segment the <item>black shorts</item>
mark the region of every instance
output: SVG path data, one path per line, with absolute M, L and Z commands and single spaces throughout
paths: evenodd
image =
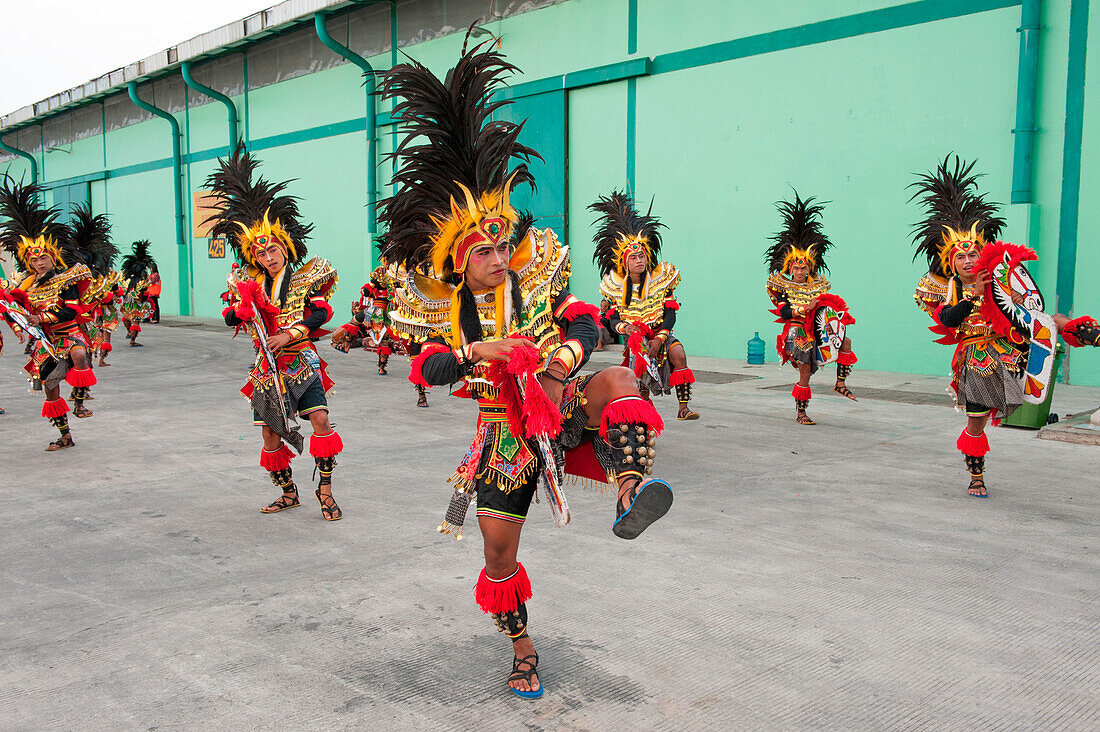
M 477 487 L 477 505 L 476 514 L 479 518 L 488 517 L 520 524 L 524 523 L 531 503 L 534 496 L 539 476 L 537 472 L 520 485 L 507 494 L 496 485 L 488 484 L 479 481 Z
M 321 379 L 317 377 L 300 396 L 296 407 L 299 416 L 307 419 L 310 414 L 322 409 L 327 410 L 327 401 Z M 265 424 L 260 414 L 254 410 L 254 425 L 261 426 Z

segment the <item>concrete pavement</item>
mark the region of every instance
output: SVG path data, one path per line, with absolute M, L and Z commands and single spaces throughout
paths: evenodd
M 77 448 L 47 455 L 42 449 L 57 434 L 39 415 L 42 397 L 27 393 L 14 338 L 0 362 L 0 422 L 3 558 L 0 569 L 0 728 L 7 729 L 779 729 L 1096 729 L 1100 724 L 1100 536 L 1100 447 L 1037 440 L 1030 430 L 992 429 L 988 500 L 967 498 L 965 470 L 953 444 L 964 420 L 947 405 L 945 378 L 854 371 L 851 389 L 877 398 L 852 403 L 828 392 L 832 369 L 815 377 L 814 428 L 793 423 L 792 369 L 696 358 L 698 423 L 677 423 L 672 398 L 657 401 L 667 423 L 655 471 L 672 482 L 677 499 L 669 515 L 632 543 L 613 537 L 611 496 L 572 489 L 573 524 L 555 530 L 545 506 L 533 505 L 520 551 L 536 593 L 528 607 L 546 695 L 535 703 L 514 698 L 505 687 L 511 649 L 473 602 L 472 587 L 482 564 L 476 523 L 458 543 L 434 533 L 450 494 L 444 482 L 470 442 L 473 406 L 432 389 L 429 410 L 417 409 L 403 359 L 393 358 L 390 377 L 376 377 L 373 355 L 320 349 L 337 383 L 329 404 L 347 448 L 334 474 L 334 490 L 346 519 L 325 524 L 311 493 L 309 455 L 294 461 L 304 506 L 269 517 L 257 509 L 278 495 L 258 464 L 259 435 L 238 392 L 252 354 L 248 342 L 221 329 L 147 326 L 143 349 L 119 348 L 99 375 L 91 419 L 72 421 Z M 1054 395 L 1056 413 L 1084 412 L 1100 405 L 1100 389 L 1061 386 Z

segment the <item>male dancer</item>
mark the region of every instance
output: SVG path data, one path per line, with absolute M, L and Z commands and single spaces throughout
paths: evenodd
M 611 328 L 621 335 L 627 336 L 623 366 L 630 365 L 640 380 L 642 397 L 649 399 L 650 394 L 669 394 L 674 388 L 679 402 L 678 420 L 697 420 L 701 416 L 689 407 L 695 376 L 688 366 L 686 352 L 681 342 L 672 332 L 680 305 L 673 296 L 680 279 L 679 270 L 671 263 L 657 261 L 662 244 L 659 229 L 663 226 L 655 216 L 639 214 L 630 195 L 616 191 L 608 197 L 601 197 L 588 208 L 600 213 L 593 258 L 603 276 L 599 293 L 613 304 L 607 315 Z
M 547 480 L 558 524 L 568 521 L 567 507 L 556 489 L 560 476 L 552 466 L 619 484 L 614 533 L 633 539 L 668 510 L 673 496 L 665 481 L 642 479 L 652 469 L 654 441 L 664 425 L 650 403 L 639 396 L 633 372 L 620 366 L 577 378 L 597 339 L 596 309 L 568 294 L 569 255 L 550 229 L 516 231 L 517 213 L 508 200 L 513 186 L 533 181 L 524 162 L 510 169 L 512 157 L 530 158 L 535 151 L 516 142 L 519 126 L 490 119 L 502 102 L 489 101 L 503 76 L 516 69 L 484 44 L 466 52 L 442 81 L 415 60 L 392 68 L 382 79 L 380 97 L 395 100 L 394 115 L 407 135 L 396 151 L 400 166 L 394 176 L 394 195 L 381 203 L 379 220 L 388 227 L 380 242 L 383 258 L 408 272 L 395 294 L 391 318 L 396 331 L 425 344 L 412 366 L 411 380 L 424 386 L 464 383 L 461 394 L 478 400 L 479 416 L 474 442 L 452 479 L 457 488 L 440 531 L 460 533 L 467 505 L 476 497 L 478 522 L 484 541 L 485 566 L 475 587 L 475 599 L 512 641 L 514 658 L 508 682 L 514 694 L 530 699 L 543 692 L 537 673 L 538 656 L 528 634 L 526 601 L 531 597 L 531 583 L 517 556 L 521 532 L 538 480 Z
M 771 238 L 774 243 L 764 252 L 770 273 L 766 287 L 775 309 L 771 311 L 785 327 L 777 340 L 777 350 L 782 363 L 790 362 L 799 373 L 799 380 L 792 390 L 796 408 L 796 422 L 805 425 L 817 424 L 806 413 L 812 394 L 809 383 L 810 377 L 822 365 L 836 359 L 837 376 L 833 391 L 852 400 L 857 399 L 845 384 L 857 359 L 849 339 L 844 334 L 844 326 L 854 323 L 843 300 L 829 292 L 831 284 L 821 273 L 828 270 L 823 254 L 833 246 L 821 230 L 820 215 L 824 205 L 813 203 L 813 196 L 803 200 L 795 193 L 794 202 L 782 201 L 776 204 L 784 219 L 784 228 Z
M 150 241 L 140 240 L 133 243 L 131 254 L 125 255 L 122 260 L 121 269 L 125 285 L 124 295 L 121 307 L 123 325 L 127 328 L 130 347 L 140 347 L 144 346 L 136 341 L 141 330 L 140 323 L 153 312 L 153 305 L 148 296 L 148 289 L 150 285 L 149 274 L 155 265 L 155 260 L 149 253 Z
M 46 398 L 42 413 L 59 431 L 61 437 L 47 446 L 46 451 L 58 451 L 74 445 L 67 418 L 70 408 L 60 393 L 60 383 L 63 378 L 73 387 L 73 414 L 79 418 L 91 417 L 93 413 L 83 403 L 89 388 L 97 382 L 89 358 L 90 348 L 80 320 L 83 311 L 80 300 L 92 277 L 87 266 L 79 262 L 73 246 L 71 229 L 58 220 L 59 211 L 42 205 L 42 191 L 36 184 L 20 185 L 6 175 L 0 185 L 0 245 L 14 256 L 22 272 L 13 279 L 13 288 L 8 291 L 9 308 L 21 310 L 31 326 L 39 327 L 45 339 L 34 341 L 27 372 L 41 380 Z
M 1058 313 L 1048 320 L 1043 311 L 1043 299 L 1022 262 L 1037 259 L 1034 250 L 996 240 L 1006 222 L 998 216 L 998 205 L 987 201 L 976 191 L 978 174 L 971 173 L 976 162 L 967 163 L 956 156 L 952 166 L 948 155 L 934 172 L 920 175 L 913 198 L 919 198 L 927 216 L 915 226 L 916 256 L 925 255 L 930 271 L 919 281 L 915 296 L 918 305 L 933 318 L 932 331 L 942 337 L 938 342 L 956 346 L 952 362 L 952 385 L 958 407 L 966 410 L 967 422 L 956 443 L 970 475 L 969 496 L 988 497 L 984 476 L 985 457 L 990 448 L 985 429 L 991 419 L 995 425 L 1014 411 L 1029 396 L 1041 396 L 1046 387 L 1042 363 L 1053 360 L 1056 334 L 1060 332 L 1069 346 L 1100 345 L 1100 326 L 1089 316 L 1072 319 Z
M 306 261 L 306 240 L 313 226 L 300 221 L 296 198 L 283 194 L 287 182 L 274 184 L 252 175 L 258 162 L 242 148 L 226 159 L 219 160 L 219 169 L 206 180 L 215 200 L 215 214 L 210 217 L 212 236 L 225 236 L 242 267 L 232 269 L 228 279 L 230 302 L 223 312 L 226 325 L 248 328 L 260 353 L 241 391 L 254 408 L 254 425 L 261 426 L 264 446 L 259 460 L 283 495 L 260 510 L 270 514 L 300 505 L 297 487 L 292 478 L 291 462 L 294 454 L 284 443 L 285 439 L 301 454 L 304 441 L 293 414 L 308 419 L 313 429 L 309 449 L 321 478 L 315 492 L 325 521 L 340 520 L 342 512 L 332 496 L 331 479 L 336 457 L 343 449 L 342 439 L 331 426 L 325 393 L 334 385 L 311 340 L 327 333 L 321 327 L 333 317 L 328 301 L 338 277 L 329 261 L 316 257 Z

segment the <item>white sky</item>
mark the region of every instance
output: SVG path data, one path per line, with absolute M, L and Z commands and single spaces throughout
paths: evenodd
M 188 39 L 276 4 L 278 0 L 31 0 L 3 0 L 0 8 L 0 116 L 41 100 Z

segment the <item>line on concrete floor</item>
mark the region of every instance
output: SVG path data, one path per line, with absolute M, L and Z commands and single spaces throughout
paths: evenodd
M 910 404 L 943 406 L 954 407 L 954 401 L 950 395 L 903 390 L 862 387 L 852 388 L 856 398 Z M 761 387 L 761 390 L 788 390 L 792 387 L 788 384 L 773 386 Z M 825 390 L 831 394 L 831 389 Z

